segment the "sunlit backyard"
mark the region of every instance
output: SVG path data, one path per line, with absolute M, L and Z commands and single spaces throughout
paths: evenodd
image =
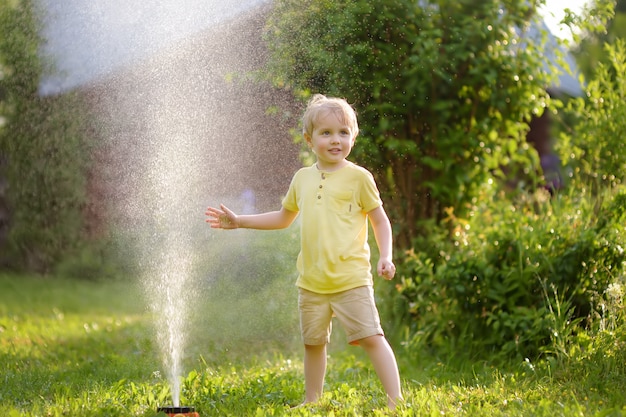
M 89 7 L 69 0 L 0 0 L 0 417 L 166 417 L 166 410 L 185 408 L 184 417 L 339 416 L 626 416 L 626 0 L 572 1 L 573 11 L 543 0 L 425 1 L 402 0 L 306 1 L 284 0 L 115 2 L 92 0 Z M 358 246 L 358 260 L 371 255 L 374 297 L 384 331 L 398 363 L 403 398 L 393 411 L 367 353 L 350 344 L 336 318 L 327 352 L 328 365 L 321 400 L 305 404 L 304 354 L 296 280 L 304 269 L 299 253 L 314 246 L 303 231 L 313 234 L 331 261 L 348 265 L 341 246 Z M 306 220 L 288 208 L 295 173 L 332 154 L 340 157 L 327 167 L 358 165 L 369 190 L 346 180 L 341 193 L 326 191 L 329 181 L 306 188 L 315 203 L 328 192 L 328 215 L 339 220 L 301 228 Z M 343 146 L 314 144 L 301 113 L 318 93 L 338 98 L 358 119 L 340 134 L 355 133 Z M 336 231 L 354 216 L 360 221 L 357 240 Z M 375 275 L 377 259 L 394 275 L 389 281 Z M 335 207 L 342 196 L 353 196 L 343 213 Z M 340 226 L 330 236 L 317 232 L 331 224 Z M 364 193 L 377 207 L 366 212 Z M 311 170 L 317 181 L 333 174 Z

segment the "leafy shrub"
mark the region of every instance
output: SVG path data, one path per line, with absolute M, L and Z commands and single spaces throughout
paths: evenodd
M 0 265 L 26 270 L 46 272 L 70 250 L 81 246 L 83 236 L 83 210 L 86 199 L 86 180 L 87 144 L 86 115 L 79 95 L 74 93 L 56 97 L 41 97 L 38 93 L 38 85 L 44 67 L 38 55 L 39 47 L 38 29 L 31 1 L 17 2 L 0 2 L 0 176 L 7 184 L 3 194 L 0 189 L 0 197 L 8 207 L 8 231 L 0 251 Z
M 551 197 L 542 190 L 531 194 L 494 193 L 487 189 L 474 202 L 466 218 L 459 218 L 453 210 L 448 211 L 447 228 L 453 232 L 451 241 L 437 237 L 431 243 L 428 238 L 413 245 L 416 251 L 424 249 L 423 253 L 410 252 L 401 268 L 402 281 L 398 288 L 401 302 L 408 309 L 409 341 L 458 351 L 461 346 L 464 351 L 481 355 L 499 353 L 507 357 L 535 358 L 543 354 L 570 357 L 588 332 L 603 332 L 609 324 L 615 328 L 622 318 L 614 313 L 622 301 L 625 262 L 624 246 L 626 195 L 623 185 L 626 163 L 623 140 L 625 125 L 624 109 L 626 48 L 622 41 L 606 48 L 610 64 L 600 67 L 587 88 L 587 96 L 570 101 L 563 112 L 567 118 L 575 120 L 573 130 L 562 134 L 556 146 L 570 176 L 568 190 Z
M 582 185 L 592 184 L 595 189 L 623 184 L 626 177 L 626 145 L 623 139 L 626 135 L 626 41 L 618 38 L 614 44 L 606 44 L 605 49 L 605 56 L 609 63 L 599 65 L 592 80 L 588 82 L 586 96 L 570 101 L 564 112 L 566 116 L 576 120 L 571 132 L 562 132 L 556 147 L 562 159 L 568 165 L 570 174 L 573 180 Z
M 511 203 L 504 195 L 494 201 L 483 200 L 474 207 L 468 220 L 456 218 L 451 212 L 448 221 L 453 231 L 453 239 L 434 259 L 409 251 L 398 275 L 402 278 L 398 291 L 407 308 L 412 341 L 439 347 L 457 348 L 461 346 L 471 352 L 535 358 L 543 352 L 551 352 L 568 341 L 562 339 L 575 334 L 577 322 L 590 317 L 595 300 L 617 279 L 623 275 L 626 264 L 624 225 L 626 221 L 626 191 L 622 190 L 614 194 L 607 192 L 605 198 L 597 200 L 588 194 L 580 196 L 557 196 L 551 199 L 545 191 L 521 195 L 517 201 Z

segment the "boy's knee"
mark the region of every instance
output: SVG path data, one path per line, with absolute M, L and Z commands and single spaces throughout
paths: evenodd
M 374 335 L 363 338 L 358 340 L 358 345 L 365 349 L 366 349 L 378 346 L 382 343 L 384 343 L 385 340 L 383 335 L 377 334 L 378 335 Z
M 315 351 L 324 350 L 326 346 L 326 344 L 304 344 L 306 350 L 309 351 Z

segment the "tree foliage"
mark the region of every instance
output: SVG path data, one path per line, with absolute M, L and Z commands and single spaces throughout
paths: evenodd
M 582 14 L 575 15 L 570 12 L 565 18 L 565 22 L 581 30 L 573 32 L 575 45 L 571 50 L 577 59 L 578 66 L 586 78 L 592 78 L 595 68 L 601 63 L 607 64 L 608 60 L 604 48 L 604 44 L 612 44 L 618 39 L 626 39 L 626 0 L 591 0 Z
M 372 170 L 381 189 L 401 244 L 407 246 L 418 233 L 420 221 L 427 219 L 441 220 L 450 207 L 458 214 L 463 214 L 485 184 L 514 177 L 532 181 L 531 173 L 540 170 L 536 152 L 526 144 L 527 122 L 551 105 L 545 90 L 557 75 L 546 60 L 543 45 L 545 32 L 532 37 L 529 29 L 540 1 L 500 0 L 474 1 L 419 1 L 399 0 L 389 1 L 277 0 L 267 28 L 267 38 L 271 52 L 269 71 L 277 85 L 292 89 L 304 97 L 316 92 L 344 97 L 358 109 L 362 133 L 353 152 L 354 159 Z
M 40 41 L 34 4 L 29 0 L 18 1 L 0 0 L 0 116 L 3 122 L 0 126 L 0 178 L 6 182 L 1 198 L 8 211 L 7 230 L 4 242 L 0 239 L 0 265 L 45 272 L 70 249 L 80 246 L 82 235 L 82 211 L 85 200 L 85 164 L 86 160 L 84 116 L 79 96 L 74 93 L 56 97 L 43 97 L 38 94 L 38 86 L 44 70 L 44 63 L 39 56 Z
M 488 195 L 477 199 L 470 216 L 459 218 L 452 213 L 446 220 L 454 231 L 452 245 L 448 237 L 432 235 L 424 238 L 423 252 L 410 252 L 403 263 L 395 311 L 411 329 L 410 343 L 488 355 L 502 354 L 508 357 L 535 359 L 546 355 L 567 361 L 576 350 L 582 337 L 601 336 L 610 323 L 623 324 L 624 271 L 626 258 L 624 250 L 626 195 L 623 184 L 626 161 L 623 139 L 625 132 L 626 46 L 622 40 L 604 46 L 604 59 L 589 76 L 584 96 L 570 100 L 560 113 L 564 120 L 573 120 L 572 129 L 561 134 L 555 145 L 570 177 L 568 188 L 550 196 L 543 190 L 514 197 L 501 193 L 491 200 Z M 595 19 L 583 22 L 585 30 L 602 32 L 611 13 L 611 6 L 606 2 L 595 2 Z
M 607 62 L 599 64 L 586 88 L 586 96 L 578 98 L 570 102 L 565 110 L 567 114 L 572 116 L 576 121 L 571 132 L 562 132 L 557 148 L 570 168 L 571 176 L 576 180 L 576 184 L 583 187 L 593 186 L 594 190 L 623 184 L 626 179 L 626 146 L 623 141 L 626 134 L 626 41 L 618 38 L 614 44 L 605 44 L 604 49 Z

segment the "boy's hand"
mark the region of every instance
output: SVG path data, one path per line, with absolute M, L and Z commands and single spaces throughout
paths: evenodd
M 234 229 L 238 228 L 238 220 L 237 215 L 221 203 L 220 210 L 209 206 L 205 214 L 209 217 L 206 222 L 210 224 L 211 228 Z
M 396 269 L 394 263 L 386 259 L 380 259 L 377 266 L 377 271 L 378 275 L 383 277 L 384 279 L 389 280 L 393 279 L 395 275 Z

